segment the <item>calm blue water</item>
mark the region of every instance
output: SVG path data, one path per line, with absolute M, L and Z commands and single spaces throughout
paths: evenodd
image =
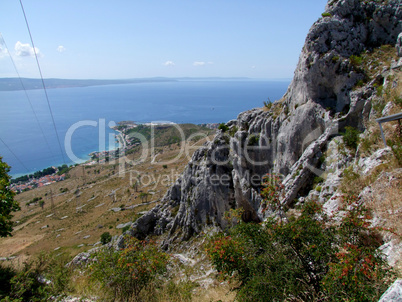
M 240 112 L 253 108 L 262 106 L 269 97 L 272 101 L 281 98 L 286 91 L 289 81 L 285 82 L 256 80 L 233 80 L 229 81 L 188 81 L 118 85 L 52 89 L 47 90 L 66 164 L 73 163 L 66 153 L 65 140 L 68 129 L 83 121 L 89 121 L 97 126 L 79 126 L 72 135 L 71 147 L 74 154 L 83 161 L 88 159 L 88 153 L 99 150 L 99 131 L 106 128 L 106 139 L 112 131 L 108 127 L 108 123 L 129 120 L 140 122 L 167 121 L 178 123 L 207 123 L 226 122 L 237 117 Z M 42 134 L 24 91 L 0 92 L 0 137 L 20 160 L 22 165 L 0 140 L 0 156 L 12 167 L 11 174 L 16 176 L 33 172 L 54 165 L 59 165 L 64 163 L 56 136 L 44 93 L 41 89 L 27 91 L 46 138 Z M 99 127 L 102 123 L 102 118 L 107 127 Z M 106 140 L 106 148 L 110 144 Z

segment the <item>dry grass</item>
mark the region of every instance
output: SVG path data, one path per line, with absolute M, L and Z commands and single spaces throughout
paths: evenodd
M 151 209 L 156 204 L 143 205 L 139 193 L 144 192 L 154 193 L 147 200 L 157 201 L 164 195 L 173 179 L 182 172 L 190 157 L 184 151 L 181 157 L 176 156 L 181 152 L 177 144 L 159 149 L 153 163 L 150 151 L 144 162 L 135 166 L 128 166 L 124 176 L 119 175 L 119 167 L 115 165 L 78 166 L 71 170 L 70 177 L 64 181 L 22 193 L 17 195 L 16 200 L 21 204 L 21 211 L 16 212 L 13 220 L 17 222 L 13 232 L 13 237 L 7 238 L 0 238 L 0 257 L 36 255 L 43 251 L 49 252 L 54 251 L 72 256 L 92 248 L 95 243 L 99 241 L 101 233 L 108 231 L 113 235 L 120 235 L 122 230 L 116 229 L 116 225 L 135 220 L 139 213 Z M 137 174 L 142 175 L 147 182 L 140 185 L 136 193 L 129 175 L 135 172 L 131 178 L 135 178 Z M 43 211 L 38 205 L 26 206 L 26 202 L 36 197 L 43 197 L 45 204 Z M 117 212 L 110 211 L 111 208 L 126 206 L 139 205 L 134 209 Z M 187 151 L 191 155 L 198 146 L 203 143 L 204 139 Z M 132 160 L 139 157 L 139 152 L 127 156 Z M 170 182 L 161 183 L 163 175 L 170 178 Z M 109 196 L 113 190 L 116 190 L 116 202 L 113 202 L 113 196 Z M 67 192 L 63 194 L 59 193 L 62 188 L 67 188 Z M 175 158 L 176 160 L 165 165 L 162 163 Z M 53 208 L 51 200 L 51 194 L 53 194 Z M 80 195 L 75 194 L 78 189 Z
M 228 302 L 235 301 L 236 292 L 232 291 L 231 290 L 231 286 L 227 282 L 223 282 L 219 283 L 217 280 L 208 290 L 201 290 L 196 293 L 193 298 L 192 301 L 197 302 L 213 302 L 217 301 Z
M 392 172 L 383 173 L 378 177 L 376 181 L 371 184 L 371 192 L 364 198 L 366 206 L 381 220 L 380 225 L 382 228 L 392 230 L 383 232 L 383 235 L 396 241 L 396 243 L 400 243 L 402 239 L 402 181 L 402 170 L 396 170 Z M 395 267 L 400 276 L 402 273 L 402 253 L 398 259 L 397 259 Z
M 373 78 L 377 73 L 377 72 L 383 70 L 381 69 L 385 67 L 389 68 L 391 64 L 391 59 L 397 60 L 398 58 L 395 47 L 392 45 L 384 45 L 380 47 L 373 50 L 372 52 L 363 54 L 361 57 L 363 58 L 364 69 L 369 78 Z
M 402 198 L 401 200 L 402 192 L 402 171 L 398 170 L 391 172 L 383 173 L 378 177 L 376 181 L 371 184 L 371 193 L 366 200 L 366 205 L 382 218 L 384 223 L 384 227 L 392 229 L 397 235 L 402 237 Z

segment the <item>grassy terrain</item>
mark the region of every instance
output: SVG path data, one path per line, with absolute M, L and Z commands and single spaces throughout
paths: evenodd
M 143 125 L 139 125 L 134 128 L 123 130 L 123 133 L 130 137 L 132 144 L 141 143 L 141 138 L 145 139 L 151 144 L 156 147 L 160 147 L 175 144 L 179 144 L 183 140 L 187 140 L 196 141 L 205 136 L 210 135 L 213 131 L 207 128 L 192 124 L 188 124 L 172 125 L 167 124 L 165 125 L 157 125 L 153 126 Z
M 72 256 L 92 248 L 100 239 L 100 235 L 106 231 L 114 235 L 119 235 L 123 232 L 116 225 L 136 220 L 142 212 L 147 211 L 158 203 L 168 188 L 175 180 L 189 160 L 196 147 L 203 143 L 205 139 L 198 142 L 189 142 L 182 145 L 173 144 L 159 147 L 153 158 L 150 150 L 145 150 L 147 155 L 141 162 L 131 165 L 132 162 L 144 154 L 143 150 L 137 150 L 126 157 L 128 164 L 120 165 L 118 161 L 100 165 L 87 166 L 81 165 L 74 168 L 69 172 L 69 178 L 63 181 L 16 195 L 16 200 L 21 204 L 21 211 L 15 213 L 15 225 L 12 238 L 0 238 L 0 257 L 18 256 L 22 260 L 31 255 L 36 255 L 43 251 L 56 251 Z M 37 197 L 41 197 L 45 202 L 44 209 L 40 207 L 38 203 L 27 205 L 27 203 Z M 113 208 L 122 208 L 117 212 L 110 210 Z M 141 182 L 134 186 L 139 178 Z

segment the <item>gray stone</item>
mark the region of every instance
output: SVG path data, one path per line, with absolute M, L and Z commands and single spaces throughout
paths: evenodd
M 75 257 L 73 259 L 68 265 L 78 266 L 79 265 L 86 264 L 90 258 L 91 254 L 88 252 L 84 252 L 79 254 Z
M 379 301 L 380 302 L 402 302 L 402 279 L 399 279 L 395 281 L 381 297 Z
M 116 228 L 119 229 L 125 228 L 125 227 L 133 225 L 132 224 L 132 222 L 128 222 L 126 223 L 117 225 Z
M 368 158 L 361 158 L 358 163 L 358 165 L 361 170 L 363 175 L 368 175 L 374 168 L 383 163 L 385 159 L 388 155 L 392 154 L 391 148 L 388 148 L 390 147 L 378 150 Z
M 402 57 L 402 31 L 398 36 L 396 45 L 397 53 L 399 57 Z

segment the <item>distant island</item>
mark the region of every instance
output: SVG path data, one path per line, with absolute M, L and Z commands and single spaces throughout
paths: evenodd
M 186 78 L 188 77 L 178 78 L 152 77 L 154 78 L 117 79 L 66 79 L 50 78 L 44 79 L 45 87 L 48 89 L 60 88 L 81 87 L 111 85 L 125 84 L 144 83 L 167 82 L 187 81 L 196 80 L 246 80 L 249 78 L 222 78 L 218 77 L 204 78 Z M 42 79 L 26 78 L 0 78 L 0 91 L 9 91 L 43 89 Z

